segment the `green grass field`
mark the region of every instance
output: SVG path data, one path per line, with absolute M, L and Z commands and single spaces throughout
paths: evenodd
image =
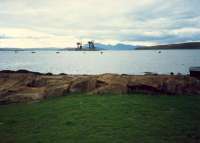
M 36 103 L 3 105 L 0 106 L 0 143 L 196 143 L 200 142 L 200 97 L 194 96 L 147 96 L 139 94 L 137 95 L 115 95 L 91 96 L 87 95 L 83 96 L 79 95 L 61 97 L 50 99 Z

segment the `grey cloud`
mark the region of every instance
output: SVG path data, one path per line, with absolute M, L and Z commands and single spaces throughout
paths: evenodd
M 28 28 L 49 33 L 56 35 L 61 35 L 72 36 L 79 38 L 105 39 L 110 39 L 122 41 L 154 41 L 158 43 L 172 43 L 188 41 L 200 41 L 200 33 L 192 31 L 181 36 L 179 33 L 175 34 L 172 32 L 181 29 L 200 29 L 200 0 L 153 0 L 148 4 L 144 3 L 141 7 L 134 7 L 131 9 L 129 5 L 133 3 L 133 0 L 125 0 L 123 6 L 118 5 L 113 8 L 111 4 L 99 6 L 100 0 L 93 1 L 94 5 L 88 6 L 87 1 L 86 2 L 75 0 L 75 2 L 80 10 L 75 7 L 70 7 L 72 1 L 57 0 L 57 2 L 50 0 L 0 0 L 0 27 Z M 151 31 L 152 35 L 145 35 L 147 31 Z M 154 32 L 160 33 L 160 35 L 154 35 Z M 56 7 L 55 4 L 60 7 Z M 140 30 L 140 33 L 136 32 Z

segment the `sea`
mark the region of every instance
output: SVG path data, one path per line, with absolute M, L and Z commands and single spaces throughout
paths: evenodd
M 128 50 L 126 51 L 58 51 L 60 52 L 52 51 L 34 51 L 36 52 L 28 51 L 17 51 L 19 52 L 11 51 L 0 51 L 0 70 L 16 70 L 23 69 L 37 72 L 58 74 L 62 73 L 69 74 L 92 74 L 90 75 L 109 73 L 121 74 L 142 75 L 148 72 L 152 73 L 165 74 L 169 74 L 173 72 L 175 74 L 189 74 L 189 67 L 200 67 L 200 50 Z

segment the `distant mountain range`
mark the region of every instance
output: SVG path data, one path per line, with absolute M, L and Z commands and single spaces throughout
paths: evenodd
M 162 50 L 169 49 L 200 49 L 200 42 L 189 42 L 187 43 L 171 44 L 165 45 L 147 46 L 136 46 L 125 44 L 120 43 L 115 45 L 105 44 L 99 43 L 95 43 L 95 49 L 92 50 L 151 50 L 158 49 Z M 76 48 L 60 48 L 50 47 L 48 48 L 0 48 L 0 51 L 62 51 L 80 51 Z M 87 44 L 83 46 L 83 50 L 90 50 L 87 48 L 88 46 Z
M 95 46 L 96 50 L 133 50 L 137 47 L 132 45 L 122 44 L 120 43 L 115 45 L 105 44 L 99 43 L 95 43 Z M 89 47 L 86 45 L 84 45 L 84 47 Z
M 51 48 L 0 48 L 0 51 L 75 51 L 79 49 L 73 48 L 59 48 L 51 47 L 53 48 L 49 47 Z M 133 50 L 138 47 L 130 45 L 122 44 L 120 43 L 115 45 L 103 44 L 99 43 L 95 43 L 95 50 Z M 89 50 L 88 47 L 87 43 L 86 45 L 83 46 L 83 50 Z
M 172 44 L 164 45 L 149 46 L 147 46 L 137 47 L 136 50 L 146 50 L 161 49 L 161 50 L 168 49 L 200 49 L 200 42 L 189 42 L 187 43 Z

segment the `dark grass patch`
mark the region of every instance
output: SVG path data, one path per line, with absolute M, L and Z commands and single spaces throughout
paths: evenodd
M 169 143 L 181 143 L 200 142 L 200 97 L 196 96 L 146 96 L 141 94 L 127 95 L 120 95 L 116 96 L 106 94 L 101 96 L 87 95 L 77 95 L 55 98 L 50 99 L 36 103 L 4 105 L 0 106 L 0 143 L 6 143 L 10 142 L 15 143 L 24 143 L 28 142 L 33 143 L 46 143 L 50 142 L 61 143 L 72 143 L 76 142 L 85 143 L 125 143 Z

